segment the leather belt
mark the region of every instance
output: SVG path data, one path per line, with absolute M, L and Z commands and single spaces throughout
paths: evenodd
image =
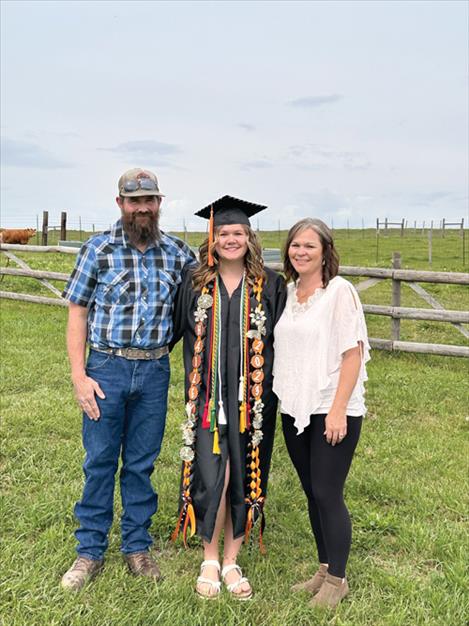
M 105 348 L 90 346 L 90 349 L 99 352 L 116 356 L 119 356 L 131 360 L 156 360 L 168 354 L 169 350 L 168 346 L 152 349 L 142 349 L 130 347 L 126 348 Z

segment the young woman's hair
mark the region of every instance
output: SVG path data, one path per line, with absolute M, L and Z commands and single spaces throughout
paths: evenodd
M 318 219 L 308 218 L 304 218 L 292 226 L 288 234 L 283 253 L 284 274 L 287 282 L 292 281 L 296 281 L 299 275 L 294 268 L 289 258 L 289 249 L 294 239 L 302 232 L 308 229 L 314 230 L 319 236 L 322 246 L 322 277 L 323 287 L 327 287 L 329 281 L 338 274 L 339 264 L 339 257 L 335 248 L 331 230 L 325 223 Z
M 262 254 L 262 248 L 259 240 L 255 232 L 248 225 L 241 225 L 248 237 L 247 246 L 247 251 L 244 259 L 246 270 L 246 277 L 251 286 L 259 278 L 265 278 L 264 264 Z M 214 260 L 214 264 L 211 268 L 208 264 L 208 238 L 202 243 L 199 249 L 199 265 L 193 274 L 193 287 L 197 292 L 209 284 L 215 277 L 218 273 L 218 266 L 219 262 L 218 255 L 215 249 L 217 242 L 218 233 L 221 227 L 216 227 L 214 234 L 215 235 L 211 250 Z

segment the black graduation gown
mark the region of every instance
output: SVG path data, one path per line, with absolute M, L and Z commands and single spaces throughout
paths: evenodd
M 241 282 L 230 298 L 222 280 L 220 280 L 222 327 L 221 354 L 221 371 L 223 399 L 227 425 L 219 427 L 219 440 L 220 454 L 213 454 L 213 433 L 202 427 L 202 416 L 205 402 L 208 361 L 208 340 L 206 339 L 201 371 L 202 381 L 199 388 L 197 425 L 193 480 L 191 487 L 191 494 L 196 516 L 197 533 L 207 541 L 211 541 L 224 483 L 226 463 L 230 459 L 230 478 L 228 490 L 230 500 L 234 538 L 244 535 L 247 510 L 245 502 L 246 484 L 246 458 L 249 435 L 247 430 L 242 435 L 239 431 L 239 405 L 238 398 L 240 355 L 240 329 L 239 325 Z M 265 359 L 263 389 L 263 438 L 259 446 L 262 491 L 265 496 L 274 438 L 277 407 L 277 399 L 272 391 L 273 346 L 273 330 L 285 306 L 286 290 L 284 279 L 274 271 L 266 268 L 267 279 L 263 283 L 262 302 L 266 318 L 263 355 Z M 192 269 L 187 269 L 185 273 L 177 295 L 174 311 L 174 328 L 173 345 L 183 336 L 183 350 L 186 400 L 189 386 L 188 377 L 192 369 L 192 360 L 196 335 L 194 314 L 200 294 L 192 288 Z M 251 311 L 257 306 L 257 300 L 251 294 Z M 212 311 L 210 307 L 206 324 L 210 328 Z

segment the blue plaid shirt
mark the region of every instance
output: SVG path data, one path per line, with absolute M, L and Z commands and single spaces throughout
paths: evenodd
M 84 243 L 77 258 L 77 262 L 63 293 L 63 297 L 74 303 L 88 308 L 88 344 L 97 347 L 131 347 L 151 349 L 167 345 L 171 341 L 173 328 L 172 318 L 174 298 L 181 278 L 184 265 L 195 263 L 195 256 L 187 245 L 179 239 L 163 233 L 159 242 L 151 245 L 143 253 L 130 245 L 119 220 L 109 231 L 92 237 Z

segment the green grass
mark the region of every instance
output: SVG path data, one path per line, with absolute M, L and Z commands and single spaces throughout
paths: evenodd
M 163 449 L 153 478 L 160 495 L 160 508 L 151 525 L 159 561 L 166 578 L 160 586 L 128 576 L 120 558 L 118 522 L 113 526 L 105 573 L 76 597 L 62 592 L 57 583 L 73 559 L 75 521 L 72 514 L 73 503 L 79 498 L 82 484 L 81 418 L 73 399 L 64 347 L 65 310 L 10 302 L 2 305 L 3 400 L 2 449 L 1 586 L 0 619 L 4 625 L 40 625 L 253 624 L 263 625 L 330 624 L 365 625 L 464 624 L 467 605 L 467 575 L 465 568 L 467 541 L 467 423 L 468 366 L 460 359 L 374 352 L 369 367 L 368 399 L 369 411 L 346 491 L 354 525 L 354 542 L 348 570 L 353 593 L 334 616 L 309 609 L 307 595 L 290 596 L 290 584 L 311 574 L 315 561 L 304 499 L 285 450 L 280 431 L 276 440 L 268 501 L 267 557 L 261 556 L 256 548 L 242 550 L 240 560 L 257 593 L 251 604 L 237 604 L 225 596 L 218 603 L 205 603 L 195 598 L 193 587 L 202 552 L 196 540 L 188 551 L 167 542 L 174 524 L 178 491 L 179 424 L 182 419 L 182 374 L 180 348 L 174 353 L 168 424 Z M 116 519 L 121 507 L 116 496 Z
M 174 526 L 178 494 L 180 423 L 183 419 L 183 377 L 179 345 L 173 354 L 168 421 L 164 443 L 153 478 L 161 503 L 152 525 L 155 548 L 165 579 L 160 585 L 128 576 L 119 553 L 119 526 L 120 502 L 116 493 L 116 512 L 104 574 L 77 596 L 63 592 L 58 584 L 75 555 L 73 504 L 80 497 L 82 485 L 81 417 L 73 398 L 65 349 L 66 309 L 2 300 L 1 438 L 0 585 L 0 624 L 7 626 L 87 626 L 216 625 L 297 626 L 333 624 L 337 626 L 462 626 L 467 623 L 469 597 L 467 564 L 468 540 L 468 499 L 467 495 L 469 366 L 466 359 L 374 351 L 369 366 L 367 402 L 369 411 L 347 485 L 347 499 L 354 523 L 354 537 L 348 572 L 352 593 L 334 614 L 310 609 L 307 594 L 290 595 L 290 585 L 310 575 L 316 564 L 304 497 L 278 431 L 275 445 L 267 506 L 266 556 L 261 556 L 255 546 L 243 548 L 239 561 L 256 590 L 253 601 L 240 605 L 223 594 L 219 602 L 204 602 L 196 598 L 193 589 L 202 555 L 199 541 L 193 541 L 188 551 L 167 541 Z M 449 324 L 403 325 L 403 338 L 466 345 L 462 336 Z M 32 266 L 69 272 L 73 263 L 73 256 L 21 254 Z M 431 292 L 449 308 L 465 308 L 465 294 L 459 287 L 434 285 Z M 364 302 L 390 303 L 387 282 L 362 293 Z M 369 317 L 370 335 L 388 337 L 389 319 Z M 6 277 L 0 287 L 33 292 L 36 282 Z M 437 269 L 464 270 L 447 250 Z M 366 250 L 358 249 L 344 264 L 366 265 Z M 424 305 L 413 292 L 403 287 L 404 306 Z

